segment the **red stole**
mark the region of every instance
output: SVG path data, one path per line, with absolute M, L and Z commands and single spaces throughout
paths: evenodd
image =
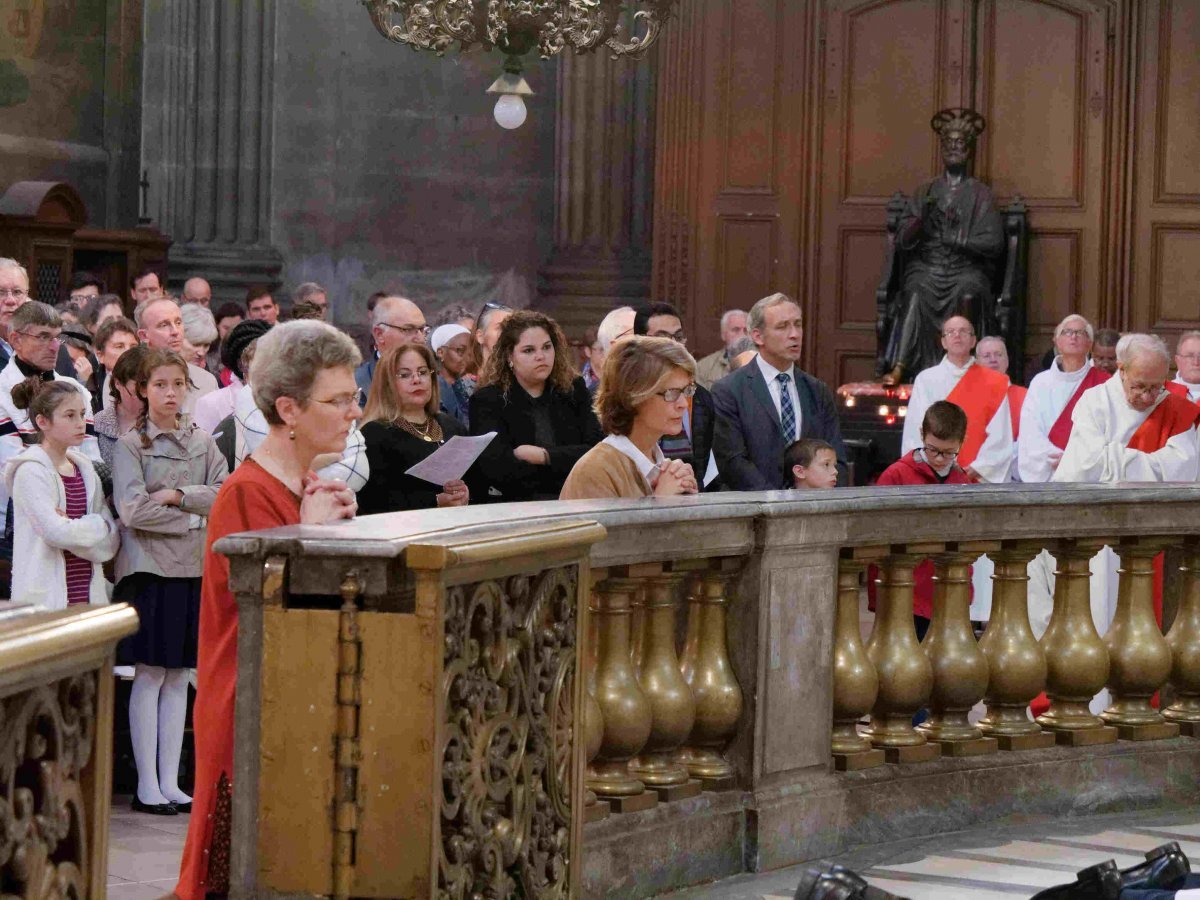
M 1165 383 L 1165 389 L 1169 392 L 1191 402 L 1189 392 L 1186 386 L 1176 381 L 1169 381 Z
M 1169 391 L 1164 398 L 1135 432 L 1126 446 L 1130 449 L 1151 453 L 1161 450 L 1171 438 L 1195 426 L 1200 420 L 1200 407 Z
M 1018 439 L 1019 435 L 1019 426 L 1022 408 L 1027 394 L 1027 388 L 1016 385 L 1010 385 L 1008 392 L 1008 399 L 1010 408 L 1012 427 L 1012 432 L 1014 440 Z
M 986 438 L 986 429 L 1008 394 L 1009 380 L 1007 376 L 975 363 L 970 365 L 946 399 L 963 409 L 967 417 L 967 427 L 966 436 L 958 457 L 958 463 L 965 469 L 974 461 Z
M 1093 366 L 1084 377 L 1079 386 L 1066 405 L 1050 431 L 1048 437 L 1051 443 L 1061 450 L 1065 450 L 1073 427 L 1072 415 L 1075 407 L 1084 392 L 1092 387 L 1105 383 L 1112 375 Z

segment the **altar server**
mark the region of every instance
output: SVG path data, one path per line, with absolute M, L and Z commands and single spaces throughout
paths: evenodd
M 1013 458 L 1013 432 L 1008 397 L 1010 383 L 1007 376 L 977 364 L 971 352 L 976 342 L 973 326 L 965 317 L 954 316 L 943 322 L 941 343 L 946 352 L 942 362 L 917 374 L 907 409 L 901 451 L 904 456 L 921 446 L 920 426 L 930 405 L 938 400 L 947 400 L 963 409 L 967 416 L 967 434 L 957 461 L 971 480 L 998 483 L 1008 482 Z

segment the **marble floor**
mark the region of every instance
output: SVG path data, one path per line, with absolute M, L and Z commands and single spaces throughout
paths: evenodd
M 149 900 L 171 894 L 177 881 L 182 850 L 189 819 L 188 815 L 162 817 L 133 812 L 129 807 L 130 797 L 117 795 L 113 801 L 110 824 L 108 896 L 117 900 Z
M 872 885 L 911 900 L 1013 900 L 1028 898 L 1044 888 L 1072 881 L 1077 870 L 1113 858 L 1122 869 L 1143 862 L 1143 852 L 1174 839 L 1193 862 L 1194 871 L 1200 871 L 1200 813 L 1193 809 L 1171 813 L 1125 814 L 1064 821 L 1038 820 L 893 844 L 879 848 L 865 848 L 832 860 L 863 874 Z M 663 895 L 672 900 L 791 900 L 805 866 L 756 875 L 744 875 L 698 888 Z

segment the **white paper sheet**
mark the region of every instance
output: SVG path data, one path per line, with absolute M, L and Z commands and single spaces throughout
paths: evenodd
M 405 473 L 441 486 L 451 481 L 460 480 L 495 437 L 497 432 L 492 432 L 479 436 L 453 436 L 428 457 L 408 469 Z
M 719 473 L 717 464 L 714 453 L 710 452 L 709 458 L 706 471 L 704 475 L 703 483 L 703 487 L 708 487 L 713 480 L 717 478 Z

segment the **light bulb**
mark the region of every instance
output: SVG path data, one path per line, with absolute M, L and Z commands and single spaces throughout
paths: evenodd
M 494 119 L 502 127 L 509 130 L 518 128 L 526 121 L 527 113 L 526 106 L 521 96 L 514 94 L 503 94 L 498 99 L 494 109 Z

